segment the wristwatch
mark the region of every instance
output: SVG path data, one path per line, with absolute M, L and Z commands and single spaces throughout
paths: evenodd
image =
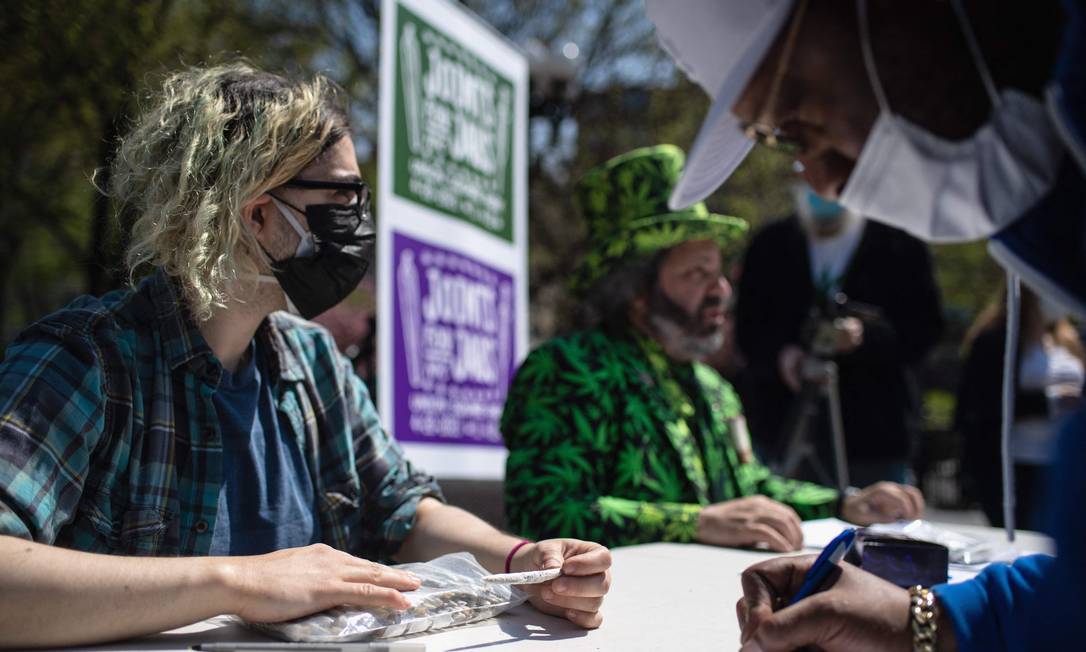
M 909 616 L 912 635 L 914 652 L 935 652 L 937 639 L 937 606 L 935 600 L 935 595 L 930 589 L 917 585 L 909 588 L 910 604 L 910 612 Z
M 842 512 L 846 499 L 859 495 L 862 493 L 862 489 L 853 486 L 849 486 L 839 493 L 837 499 L 835 513 L 839 518 L 842 516 Z

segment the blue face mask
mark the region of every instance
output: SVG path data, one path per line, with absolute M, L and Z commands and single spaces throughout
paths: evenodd
M 847 211 L 839 204 L 821 197 L 806 183 L 798 182 L 792 185 L 792 195 L 796 205 L 797 212 L 802 221 L 811 224 L 823 226 L 830 225 L 840 220 Z
M 817 222 L 827 222 L 836 219 L 843 212 L 844 208 L 839 204 L 821 197 L 811 189 L 807 188 L 805 193 L 805 197 L 810 217 Z

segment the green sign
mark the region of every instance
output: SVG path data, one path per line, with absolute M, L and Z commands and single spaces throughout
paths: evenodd
M 402 6 L 397 6 L 397 33 L 394 122 L 395 152 L 393 193 L 403 198 L 467 222 L 512 243 L 513 235 L 513 127 L 514 119 L 513 84 L 456 41 Z

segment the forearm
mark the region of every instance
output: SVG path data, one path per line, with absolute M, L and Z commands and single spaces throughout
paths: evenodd
M 215 558 L 135 558 L 85 553 L 31 542 L 8 536 L 0 536 L 0 619 L 0 645 L 11 647 L 72 645 L 107 641 L 158 632 L 193 623 L 231 610 L 231 566 Z
M 400 562 L 427 561 L 444 554 L 466 551 L 471 552 L 485 568 L 495 573 L 503 573 L 506 557 L 509 552 L 521 539 L 504 533 L 471 513 L 431 498 L 424 498 L 419 503 L 415 524 L 396 557 Z

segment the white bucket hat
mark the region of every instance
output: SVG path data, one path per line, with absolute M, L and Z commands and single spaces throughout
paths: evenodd
M 680 68 L 713 99 L 710 110 L 699 131 L 680 180 L 670 196 L 669 205 L 672 210 L 679 210 L 704 199 L 722 184 L 747 155 L 753 144 L 745 135 L 731 108 L 749 81 L 790 13 L 794 0 L 646 0 L 646 12 L 656 27 L 658 39 Z

